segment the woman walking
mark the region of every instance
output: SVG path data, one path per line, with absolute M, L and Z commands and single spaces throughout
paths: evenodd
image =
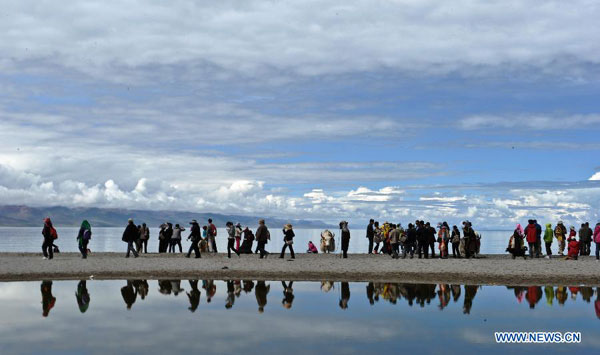
M 284 239 L 284 245 L 281 252 L 280 257 L 280 258 L 284 258 L 285 250 L 289 247 L 292 260 L 293 259 L 295 259 L 295 256 L 293 248 L 293 239 L 295 235 L 291 224 L 286 224 L 283 229 Z
M 42 243 L 43 258 L 48 260 L 53 259 L 53 249 L 54 239 L 58 238 L 57 233 L 52 224 L 50 218 L 45 218 L 42 233 L 44 240 L 43 245 Z
M 227 248 L 228 258 L 231 258 L 231 251 L 233 251 L 239 258 L 240 254 L 234 247 L 234 244 L 236 232 L 236 228 L 232 222 L 227 222 L 226 224 L 226 228 L 228 235 L 228 243 Z
M 86 259 L 87 257 L 87 247 L 92 235 L 91 227 L 88 221 L 84 220 L 81 225 L 77 238 L 78 242 L 78 246 L 80 251 L 82 255 L 82 259 Z

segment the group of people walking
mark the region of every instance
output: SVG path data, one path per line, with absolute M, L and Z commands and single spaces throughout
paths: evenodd
M 527 258 L 527 249 L 531 258 L 539 258 L 543 256 L 542 247 L 542 241 L 543 241 L 546 253 L 545 258 L 549 258 L 553 255 L 552 250 L 553 241 L 556 239 L 558 243 L 558 255 L 564 257 L 569 260 L 577 260 L 578 256 L 589 256 L 591 253 L 591 243 L 594 242 L 596 246 L 595 251 L 596 260 L 600 260 L 600 222 L 598 222 L 593 230 L 590 227 L 589 222 L 582 223 L 578 231 L 572 225 L 568 230 L 562 221 L 559 221 L 553 229 L 551 222 L 545 225 L 545 229 L 534 219 L 530 219 L 525 229 L 518 223 L 509 241 L 508 246 L 506 250 L 511 254 L 513 259 L 520 257 Z M 567 248 L 567 256 L 564 255 L 565 248 Z M 578 234 L 579 240 L 576 239 Z

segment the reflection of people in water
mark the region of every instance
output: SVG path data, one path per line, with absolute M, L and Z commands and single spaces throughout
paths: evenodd
M 556 298 L 561 306 L 563 306 L 565 303 L 568 297 L 566 287 L 562 286 L 560 286 L 556 288 L 556 293 L 555 291 L 556 297 Z
M 445 284 L 439 284 L 437 293 L 440 303 L 438 307 L 442 310 L 447 306 L 450 301 L 450 289 L 449 285 Z
M 331 281 L 321 281 L 321 291 L 325 292 L 329 292 L 330 290 L 334 288 L 334 283 Z
M 369 301 L 370 305 L 374 305 L 374 297 L 373 299 L 374 291 L 374 287 L 373 282 L 369 282 L 366 287 L 366 291 L 367 297 Z
M 599 318 L 600 320 L 600 287 L 597 287 L 596 292 L 597 297 L 594 303 L 594 307 L 597 318 Z
M 254 282 L 251 280 L 243 280 L 243 290 L 245 293 L 249 293 L 253 291 L 254 287 Z
M 579 293 L 579 287 L 571 286 L 570 285 L 569 289 L 571 293 L 571 298 L 574 302 L 577 298 L 577 294 Z
M 527 288 L 526 297 L 527 300 L 529 304 L 530 309 L 534 309 L 536 304 L 541 300 L 542 294 L 542 288 L 539 286 L 531 286 Z
M 149 285 L 147 281 L 148 280 L 133 280 L 133 285 L 137 294 L 140 295 L 140 296 L 143 301 L 148 294 L 149 290 Z
M 190 288 L 191 286 L 191 291 L 187 293 L 188 298 L 190 303 L 190 307 L 188 308 L 191 312 L 195 312 L 199 304 L 200 300 L 201 293 L 199 289 L 198 288 L 198 280 L 189 280 Z
M 241 282 L 240 280 L 235 280 L 234 283 L 234 293 L 237 299 L 238 298 L 239 298 L 241 294 L 242 289 Z
M 52 281 L 42 281 L 41 285 L 42 303 L 43 313 L 43 317 L 48 317 L 50 310 L 55 306 L 56 298 L 52 294 Z
M 90 298 L 86 285 L 86 280 L 81 280 L 78 284 L 76 294 L 75 294 L 78 306 L 81 313 L 85 313 L 89 307 L 90 299 Z
M 285 283 L 287 282 L 282 281 L 281 281 L 283 289 L 283 293 L 284 297 L 282 301 L 282 303 L 283 307 L 287 309 L 291 309 L 294 298 L 292 284 L 293 286 L 293 281 L 289 281 L 289 285 Z
M 171 294 L 172 286 L 171 282 L 168 280 L 158 280 L 159 292 L 162 294 L 167 295 Z
M 235 301 L 235 293 L 234 281 L 232 280 L 227 280 L 227 296 L 225 308 L 228 309 L 232 308 L 233 305 Z
M 414 284 L 399 284 L 399 291 L 400 295 L 406 299 L 408 303 L 409 306 L 412 306 L 416 297 L 416 285 Z
M 546 299 L 547 304 L 551 306 L 553 305 L 554 293 L 554 288 L 551 286 L 545 286 L 544 291 L 544 292 Z
M 205 289 L 206 293 L 206 298 L 207 298 L 206 302 L 209 303 L 211 302 L 212 298 L 216 293 L 216 285 L 215 285 L 213 280 L 203 280 L 203 289 Z
M 270 288 L 270 284 L 268 285 L 265 284 L 265 281 L 257 281 L 257 283 L 255 289 L 255 294 L 257 301 L 259 314 L 264 312 L 264 307 L 266 306 L 267 302 L 267 295 L 269 292 Z
M 127 280 L 127 285 L 121 288 L 121 293 L 124 300 L 126 304 L 128 310 L 130 310 L 132 306 L 135 302 L 137 295 L 137 294 L 133 286 L 133 281 L 129 280 Z
M 582 297 L 585 302 L 590 303 L 592 298 L 594 294 L 593 288 L 592 287 L 582 286 L 580 289 Z
M 431 301 L 436 295 L 435 289 L 436 285 L 434 284 L 415 284 L 416 298 L 417 302 L 421 307 L 425 307 L 425 302 L 429 305 Z
M 171 280 L 171 289 L 174 295 L 176 296 L 180 293 L 184 291 L 185 290 L 181 288 L 181 280 Z
M 348 304 L 350 297 L 350 291 L 348 282 L 342 282 L 341 285 L 341 298 L 339 302 L 339 303 L 340 308 L 344 310 L 348 308 Z
M 472 307 L 473 300 L 477 292 L 478 286 L 474 285 L 464 285 L 465 293 L 463 307 L 463 313 L 466 314 L 470 314 L 470 311 Z
M 459 285 L 451 285 L 451 292 L 453 297 L 453 301 L 456 302 L 460 299 L 461 291 L 461 286 Z

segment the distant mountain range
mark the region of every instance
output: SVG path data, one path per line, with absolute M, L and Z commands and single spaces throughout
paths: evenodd
M 200 225 L 205 225 L 210 217 L 217 227 L 223 227 L 227 221 L 238 222 L 245 226 L 257 227 L 259 217 L 251 216 L 227 215 L 215 213 L 202 213 L 171 211 L 159 211 L 93 208 L 71 208 L 59 206 L 49 207 L 7 206 L 0 206 L 0 226 L 41 226 L 45 217 L 50 217 L 56 226 L 79 226 L 82 220 L 87 219 L 94 227 L 123 227 L 127 222 L 128 218 L 133 218 L 136 224 L 146 223 L 149 227 L 156 227 L 165 222 L 177 223 L 187 225 L 192 219 L 196 219 Z M 273 227 L 278 227 L 290 222 L 297 228 L 331 228 L 332 226 L 320 221 L 290 219 L 286 220 L 278 218 L 260 217 L 265 219 L 268 226 Z

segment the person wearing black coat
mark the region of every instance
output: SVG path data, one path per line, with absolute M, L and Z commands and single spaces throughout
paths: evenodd
M 417 243 L 417 250 L 418 258 L 422 258 L 422 254 L 424 254 L 424 258 L 428 259 L 428 245 L 429 247 L 427 228 L 422 221 L 419 221 L 416 231 Z
M 295 259 L 295 256 L 293 248 L 293 239 L 295 235 L 293 231 L 292 226 L 291 224 L 286 224 L 283 229 L 284 237 L 284 245 L 281 252 L 280 257 L 280 258 L 284 258 L 285 250 L 289 247 L 292 260 L 293 259 Z
M 191 244 L 187 254 L 186 256 L 188 259 L 191 255 L 191 252 L 194 251 L 195 253 L 195 258 L 201 258 L 201 254 L 198 245 L 201 239 L 200 227 L 196 220 L 193 220 L 190 222 L 191 226 L 191 231 L 188 240 L 191 240 Z
M 374 228 L 373 230 L 374 220 L 372 219 L 370 219 L 369 223 L 366 230 L 366 238 L 368 239 L 369 243 L 368 250 L 368 254 L 371 254 L 373 250 Z
M 252 248 L 253 242 L 255 238 L 251 230 L 247 227 L 243 230 L 243 241 L 241 246 L 240 247 L 240 253 L 243 254 L 252 254 Z
M 128 224 L 124 232 L 122 237 L 122 241 L 126 242 L 128 244 L 126 258 L 129 258 L 130 252 L 133 252 L 134 257 L 136 258 L 139 256 L 134 246 L 134 242 L 138 239 L 139 231 L 132 219 L 128 219 Z
M 435 228 L 431 226 L 429 222 L 426 223 L 427 236 L 427 240 L 429 247 L 431 250 L 431 258 L 435 258 L 435 248 L 436 236 L 436 232 Z
M 341 230 L 341 247 L 343 254 L 343 258 L 347 258 L 347 253 L 349 245 L 350 237 L 350 232 L 348 228 L 348 222 L 344 221 L 343 221 L 341 222 L 340 222 L 339 226 Z
M 403 259 L 406 258 L 407 253 L 410 253 L 411 260 L 414 256 L 415 249 L 415 245 L 417 242 L 417 232 L 412 223 L 409 223 L 408 228 L 406 232 L 406 240 L 404 244 L 403 253 Z

